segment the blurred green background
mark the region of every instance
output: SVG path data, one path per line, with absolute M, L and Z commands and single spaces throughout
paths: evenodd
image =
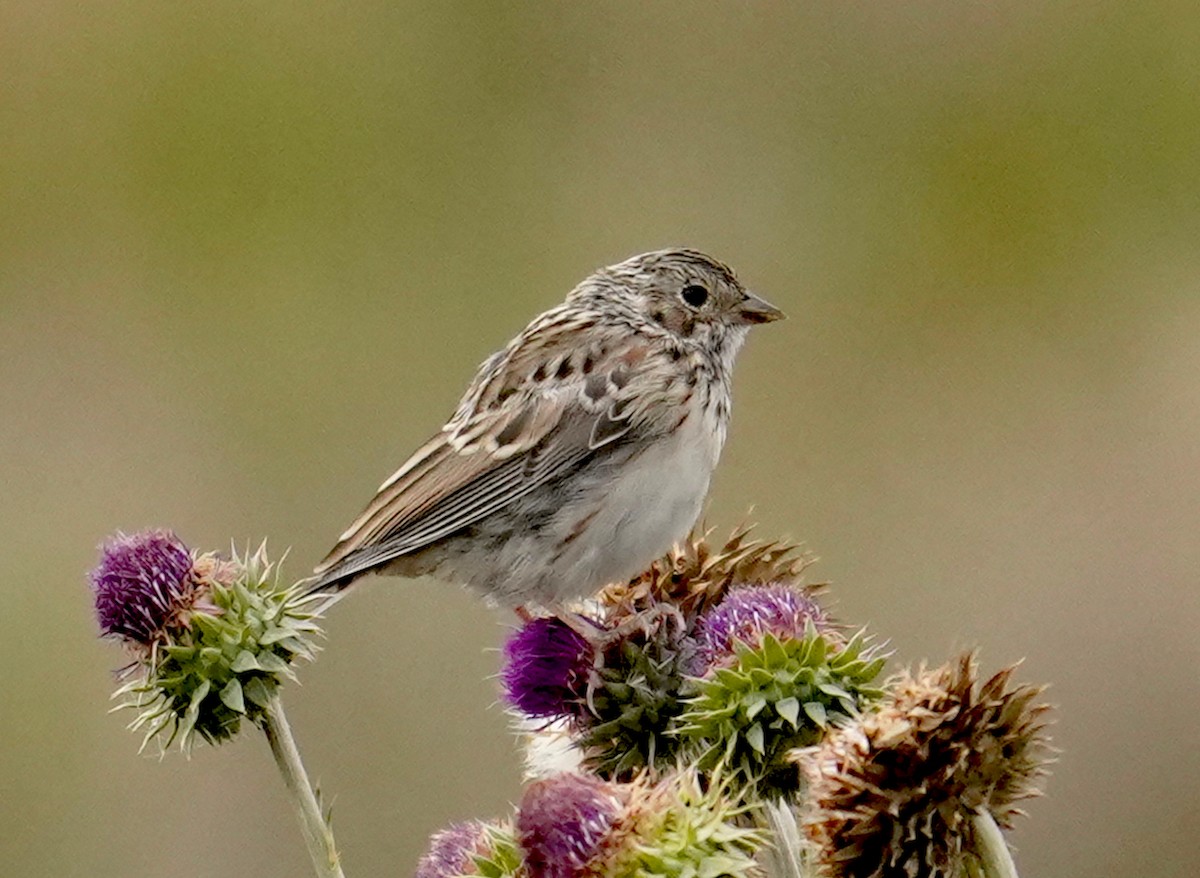
M 596 266 L 671 243 L 709 249 L 792 318 L 755 333 L 738 369 L 734 423 L 707 517 L 724 531 L 754 509 L 763 535 L 801 538 L 821 559 L 814 577 L 832 580 L 838 615 L 890 637 L 902 663 L 980 645 L 985 671 L 1025 657 L 1021 680 L 1052 681 L 1062 762 L 1014 837 L 1023 874 L 1062 877 L 1114 874 L 1193 876 L 1200 832 L 1200 589 L 1200 19 L 1191 3 L 441 3 L 80 3 L 10 0 L 0 8 L 0 464 L 3 468 L 0 756 L 0 863 L 17 876 L 301 876 L 308 867 L 286 798 L 259 735 L 187 759 L 139 757 L 123 717 L 105 714 L 120 649 L 97 638 L 84 576 L 109 532 L 169 524 L 197 548 L 269 537 L 297 577 L 316 562 L 382 479 L 444 420 L 478 363 Z M 287 697 L 306 760 L 331 794 L 348 875 L 408 875 L 428 833 L 451 819 L 502 813 L 519 789 L 519 763 L 491 677 L 509 620 L 452 586 L 375 581 L 329 617 L 327 649 Z

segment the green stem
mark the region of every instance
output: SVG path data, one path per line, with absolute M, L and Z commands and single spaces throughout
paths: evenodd
M 975 851 L 980 860 L 985 878 L 1018 878 L 1016 868 L 1007 844 L 1000 829 L 991 814 L 983 808 L 974 813 L 972 821 L 974 831 Z
M 282 775 L 296 811 L 317 878 L 344 878 L 331 829 L 323 814 L 317 797 L 310 783 L 277 693 L 272 696 L 262 725 L 276 763 Z
M 771 831 L 773 844 L 763 852 L 767 875 L 771 878 L 807 878 L 808 872 L 806 868 L 804 848 L 800 835 L 795 814 L 784 800 L 772 800 L 763 805 L 767 825 Z

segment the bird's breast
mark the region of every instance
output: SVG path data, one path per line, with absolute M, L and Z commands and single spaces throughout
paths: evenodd
M 722 435 L 706 424 L 697 410 L 673 433 L 645 446 L 588 497 L 583 497 L 562 511 L 562 522 L 576 535 L 558 558 L 559 576 L 582 596 L 591 594 L 608 583 L 625 580 L 637 574 L 688 534 L 699 516 L 719 451 Z

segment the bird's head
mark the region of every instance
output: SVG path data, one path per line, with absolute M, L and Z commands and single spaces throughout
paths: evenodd
M 572 297 L 595 302 L 598 298 L 620 306 L 621 310 L 669 333 L 688 346 L 712 344 L 724 348 L 726 340 L 738 346 L 750 326 L 784 318 L 783 312 L 745 289 L 727 265 L 699 251 L 687 249 L 665 249 L 639 255 L 601 270 L 579 286 Z

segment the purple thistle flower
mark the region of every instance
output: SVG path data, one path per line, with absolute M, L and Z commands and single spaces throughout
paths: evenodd
M 115 635 L 132 644 L 149 646 L 181 609 L 189 605 L 193 586 L 193 561 L 189 550 L 170 530 L 151 530 L 131 535 L 119 534 L 104 543 L 100 561 L 90 575 L 97 615 L 103 636 Z
M 518 841 L 524 853 L 524 862 L 531 878 L 578 878 L 585 873 L 595 871 L 589 868 L 599 856 L 603 856 L 612 846 L 611 834 L 625 807 L 625 801 L 618 786 L 589 775 L 566 773 L 529 785 L 519 806 L 516 824 Z
M 559 618 L 545 617 L 531 620 L 509 638 L 504 648 L 505 664 L 500 676 L 507 701 L 529 717 L 546 718 L 572 715 L 575 711 L 573 704 L 582 697 L 593 662 L 593 647 L 588 641 Z
M 474 857 L 486 855 L 488 851 L 487 826 L 483 823 L 475 820 L 453 824 L 431 836 L 429 849 L 418 862 L 414 878 L 449 878 L 474 873 Z
M 696 628 L 701 668 L 707 668 L 722 657 L 732 656 L 736 641 L 756 645 L 767 632 L 782 640 L 801 639 L 809 622 L 818 631 L 828 630 L 830 626 L 825 612 L 811 596 L 801 590 L 780 584 L 733 588 L 722 601 L 699 618 Z

